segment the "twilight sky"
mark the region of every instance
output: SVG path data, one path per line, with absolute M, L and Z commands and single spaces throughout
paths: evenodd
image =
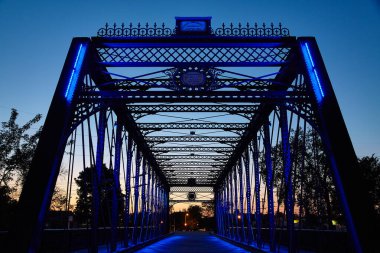
M 22 0 L 0 0 L 0 78 L 0 122 L 7 120 L 12 107 L 20 111 L 20 122 L 24 122 L 38 113 L 46 115 L 72 38 L 95 36 L 98 29 L 106 23 L 136 22 L 165 22 L 168 26 L 174 27 L 174 16 L 211 16 L 214 28 L 224 22 L 276 23 L 281 22 L 288 28 L 293 36 L 315 36 L 323 56 L 354 146 L 359 157 L 372 154 L 380 155 L 380 96 L 380 81 L 376 76 L 380 71 L 380 0 L 322 0 L 318 1 L 308 0 L 197 0 L 188 1 L 172 0 L 111 0 L 107 1 L 93 0 L 73 0 L 59 1 L 37 0 L 32 1 Z

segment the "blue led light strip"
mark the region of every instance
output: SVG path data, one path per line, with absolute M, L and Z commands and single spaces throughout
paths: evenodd
M 73 68 L 71 72 L 70 78 L 66 89 L 65 96 L 68 102 L 71 102 L 77 83 L 79 75 L 83 61 L 85 54 L 86 48 L 86 44 L 80 44 L 78 52 L 74 63 Z
M 320 80 L 318 73 L 307 42 L 305 42 L 301 47 L 302 49 L 308 70 L 311 81 L 313 85 L 313 86 L 318 102 L 321 102 L 325 95 Z

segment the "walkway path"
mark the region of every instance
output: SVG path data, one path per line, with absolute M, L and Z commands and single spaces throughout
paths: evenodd
M 215 252 L 220 253 L 241 253 L 250 252 L 233 245 L 226 242 L 212 235 L 207 232 L 177 232 L 175 234 L 157 242 L 136 252 L 139 253 L 203 253 L 211 253 Z

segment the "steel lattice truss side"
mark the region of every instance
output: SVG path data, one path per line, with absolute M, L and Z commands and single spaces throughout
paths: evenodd
M 196 45 L 193 47 L 178 47 L 164 44 L 162 47 L 151 47 L 147 46 L 143 47 L 110 47 L 104 46 L 100 43 L 98 50 L 100 57 L 100 63 L 106 66 L 127 66 L 133 64 L 138 64 L 146 66 L 169 66 L 175 64 L 191 64 L 214 63 L 220 66 L 236 65 L 238 63 L 253 65 L 266 64 L 264 65 L 278 66 L 284 64 L 290 50 L 289 48 L 279 48 L 275 46 L 271 47 L 242 47 L 238 46 L 228 47 L 213 46 L 209 47 L 200 47 Z
M 38 252 L 45 217 L 62 164 L 68 165 L 66 212 L 71 212 L 76 199 L 71 186 L 81 176 L 89 181 L 83 199 L 89 199 L 85 224 L 90 228 L 88 250 L 97 253 L 99 245 L 105 244 L 100 237 L 100 227 L 110 229 L 110 249 L 114 252 L 119 244 L 122 230 L 122 242 L 125 247 L 146 242 L 167 233 L 169 228 L 169 202 L 214 201 L 217 234 L 259 248 L 268 247 L 272 251 L 283 246 L 293 253 L 300 244 L 294 234 L 294 221 L 299 220 L 301 225 L 311 214 L 328 223 L 333 219 L 330 202 L 340 197 L 348 227 L 357 251 L 372 238 L 364 226 L 372 226 L 363 217 L 363 213 L 372 213 L 365 201 L 365 187 L 349 187 L 353 177 L 362 186 L 360 177 L 355 170 L 356 158 L 321 56 L 314 38 L 289 36 L 288 31 L 281 27 L 223 27 L 213 32 L 209 18 L 200 18 L 201 30 L 185 30 L 178 22 L 175 32 L 164 27 L 158 28 L 107 27 L 100 32 L 98 37 L 74 39 L 64 66 L 30 171 L 20 198 L 20 210 L 10 236 L 20 242 L 16 252 Z M 283 220 L 281 230 L 286 232 L 286 243 L 282 246 L 276 234 L 277 218 Z M 324 189 L 309 188 L 310 182 L 317 182 Z M 268 235 L 264 237 L 263 226 L 267 226 Z M 317 196 L 305 196 L 310 193 L 324 193 Z M 324 167 L 321 161 L 330 161 Z M 111 205 L 107 210 L 106 203 Z

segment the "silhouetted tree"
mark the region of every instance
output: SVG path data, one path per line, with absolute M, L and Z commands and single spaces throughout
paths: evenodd
M 61 211 L 65 210 L 67 198 L 65 193 L 64 193 L 62 189 L 56 186 L 53 193 L 50 208 L 50 210 L 55 211 Z
M 188 209 L 187 208 L 187 212 L 189 215 L 187 218 L 188 229 L 196 229 L 201 221 L 202 219 L 202 214 L 203 210 L 201 206 L 195 205 L 190 205 Z
M 205 217 L 213 217 L 214 215 L 214 206 L 215 208 L 214 202 L 203 202 L 202 205 L 202 210 L 203 208 L 202 215 Z
M 42 116 L 38 114 L 24 125 L 20 126 L 16 123 L 18 115 L 17 109 L 12 109 L 9 121 L 1 123 L 0 136 L 0 227 L 8 226 L 9 217 L 12 213 L 16 202 L 12 197 L 12 194 L 17 191 L 18 186 L 22 186 L 30 166 L 39 137 L 41 128 L 34 133 L 30 133 L 31 127 L 39 121 Z
M 291 151 L 292 171 L 293 198 L 300 209 L 300 213 L 306 221 L 304 225 L 315 226 L 319 226 L 323 224 L 328 224 L 331 228 L 333 219 L 339 218 L 342 214 L 337 198 L 334 184 L 333 183 L 332 176 L 326 155 L 323 148 L 322 142 L 315 130 L 310 130 L 305 133 L 304 130 L 299 129 L 297 130 L 291 130 L 290 139 L 289 139 Z M 273 182 L 274 192 L 277 197 L 276 201 L 278 205 L 275 211 L 279 217 L 281 216 L 279 206 L 284 204 L 286 190 L 284 180 L 284 172 L 282 144 L 280 140 L 278 143 L 273 146 L 271 152 L 272 156 L 273 176 Z M 265 183 L 267 174 L 264 153 L 260 153 L 260 164 L 261 174 Z
M 74 211 L 77 220 L 79 224 L 90 224 L 91 215 L 92 213 L 93 193 L 93 182 L 96 172 L 94 167 L 88 167 L 79 173 L 79 176 L 75 180 L 78 187 L 77 192 L 77 198 L 76 207 Z M 114 180 L 113 177 L 113 170 L 108 168 L 103 164 L 102 171 L 102 181 L 99 185 L 100 209 L 99 225 L 104 226 L 110 225 L 110 219 L 112 203 L 112 189 Z M 123 197 L 120 188 L 118 192 L 119 208 L 119 216 L 122 217 L 123 203 Z
M 371 156 L 365 156 L 358 160 L 359 164 L 359 168 L 363 174 L 365 178 L 367 184 L 370 190 L 369 192 L 369 196 L 370 196 L 374 205 L 374 208 L 378 216 L 380 216 L 380 162 L 379 158 L 373 155 Z

